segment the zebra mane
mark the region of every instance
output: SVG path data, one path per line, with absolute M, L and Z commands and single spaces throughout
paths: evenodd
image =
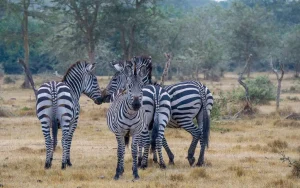
M 63 77 L 62 82 L 66 81 L 66 77 L 68 76 L 71 71 L 72 73 L 72 71 L 74 68 L 83 64 L 84 68 L 88 63 L 85 61 L 77 61 L 77 62 L 71 65 L 68 69 Z

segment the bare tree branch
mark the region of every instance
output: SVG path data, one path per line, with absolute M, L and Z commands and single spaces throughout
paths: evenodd
M 164 54 L 167 59 L 167 62 L 166 62 L 164 70 L 161 78 L 161 82 L 160 85 L 164 85 L 165 77 L 167 77 L 169 68 L 171 61 L 171 55 L 168 53 L 166 53 Z

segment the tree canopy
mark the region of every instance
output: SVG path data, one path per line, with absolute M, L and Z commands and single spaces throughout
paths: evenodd
M 15 74 L 23 72 L 16 60 L 29 52 L 28 62 L 32 73 L 39 73 L 47 71 L 53 72 L 57 70 L 60 74 L 71 64 L 80 59 L 84 59 L 101 64 L 97 69 L 98 75 L 109 75 L 111 70 L 108 62 L 129 59 L 134 56 L 143 55 L 151 55 L 154 63 L 154 74 L 161 74 L 165 62 L 164 52 L 171 53 L 173 57 L 170 76 L 175 75 L 182 77 L 197 77 L 198 72 L 205 72 L 208 78 L 227 70 L 231 71 L 242 68 L 249 54 L 253 54 L 249 70 L 267 70 L 270 56 L 285 64 L 299 76 L 300 68 L 300 48 L 299 44 L 300 22 L 300 2 L 295 0 L 288 1 L 284 0 L 230 0 L 217 2 L 212 0 L 91 0 L 84 1 L 80 0 L 2 0 L 0 4 L 0 62 L 6 74 Z M 28 17 L 28 49 L 26 49 L 24 34 L 24 15 Z M 25 3 L 29 6 L 24 8 Z

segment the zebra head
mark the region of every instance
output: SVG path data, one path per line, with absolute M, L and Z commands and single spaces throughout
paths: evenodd
M 136 68 L 139 72 L 142 68 L 145 73 L 143 76 L 142 79 L 144 85 L 152 84 L 151 75 L 152 77 L 152 60 L 151 56 L 137 56 L 139 57 L 134 56 L 132 59 L 133 64 L 137 65 L 136 66 Z
M 126 90 L 128 98 L 129 103 L 134 111 L 138 111 L 142 105 L 142 100 L 143 94 L 142 89 L 144 85 L 143 80 L 146 74 L 146 67 L 144 66 L 139 69 L 138 70 L 136 64 L 129 61 L 127 61 L 125 66 L 123 72 L 126 77 Z
M 83 77 L 83 93 L 93 100 L 94 102 L 95 103 L 99 105 L 99 103 L 100 105 L 103 101 L 98 83 L 97 78 L 93 73 L 92 71 L 95 69 L 95 63 L 91 64 L 87 64 L 85 67 L 85 73 Z
M 110 81 L 103 93 L 104 102 L 110 102 L 111 98 L 111 96 L 119 90 L 121 89 L 125 89 L 126 85 L 126 76 L 123 71 L 124 71 L 124 68 L 127 63 L 126 61 L 121 61 L 117 62 L 113 62 L 109 63 L 115 68 L 116 72 Z

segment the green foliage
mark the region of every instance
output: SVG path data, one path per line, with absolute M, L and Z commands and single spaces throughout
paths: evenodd
M 170 77 L 182 80 L 198 78 L 198 74 L 205 72 L 207 78 L 218 80 L 220 74 L 228 69 L 232 70 L 241 68 L 250 52 L 253 56 L 252 61 L 252 69 L 266 69 L 270 54 L 279 61 L 284 62 L 286 69 L 295 69 L 298 77 L 300 70 L 299 28 L 300 14 L 299 8 L 300 2 L 295 0 L 289 1 L 230 0 L 219 2 L 208 0 L 194 0 L 124 1 L 116 0 L 82 1 L 78 0 L 70 1 L 61 0 L 45 1 L 29 0 L 29 23 L 28 27 L 30 56 L 29 63 L 32 73 L 37 73 L 57 70 L 61 75 L 73 63 L 79 59 L 89 59 L 93 50 L 96 62 L 102 65 L 97 68 L 96 73 L 102 75 L 111 75 L 112 71 L 107 62 L 115 60 L 127 59 L 133 55 L 151 55 L 154 63 L 153 75 L 160 76 L 165 62 L 164 52 L 170 52 L 173 56 L 170 71 Z M 5 73 L 22 73 L 23 71 L 17 63 L 16 59 L 24 56 L 22 30 L 23 6 L 21 2 L 4 0 L 0 2 L 0 61 L 3 66 Z
M 269 79 L 268 77 L 264 76 L 259 76 L 253 79 L 248 79 L 244 82 L 247 84 L 249 91 L 250 98 L 251 102 L 255 103 L 256 104 L 266 103 L 272 100 L 275 100 L 276 95 L 275 91 L 276 87 L 273 84 Z M 234 89 L 226 94 L 226 99 L 233 102 L 244 101 L 245 97 L 245 93 L 244 88 L 241 87 L 237 89 Z
M 264 76 L 259 76 L 252 80 L 253 79 L 250 79 L 246 80 L 246 83 L 249 88 L 249 92 L 250 98 L 251 101 L 257 103 L 264 103 L 273 100 L 275 100 L 276 95 L 275 92 L 275 87 L 269 79 L 268 77 Z M 242 96 L 239 97 L 242 98 Z

